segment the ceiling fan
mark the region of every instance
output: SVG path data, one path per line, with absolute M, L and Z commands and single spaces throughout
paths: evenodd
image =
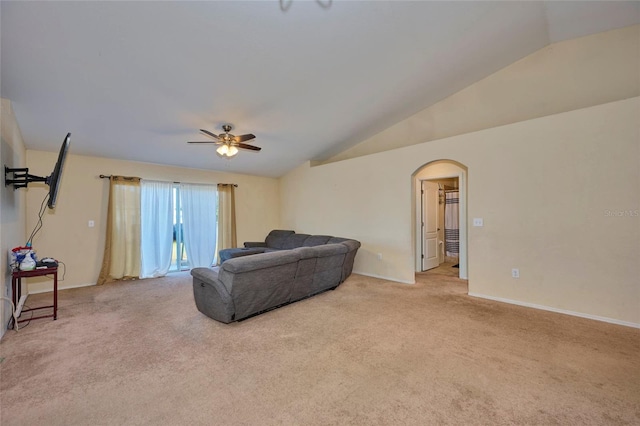
M 252 134 L 248 134 L 236 136 L 229 133 L 233 127 L 229 124 L 225 124 L 221 127 L 225 133 L 217 135 L 209 131 L 200 128 L 201 132 L 213 138 L 213 141 L 190 141 L 186 143 L 195 144 L 205 144 L 212 143 L 220 146 L 218 147 L 216 151 L 221 157 L 230 158 L 234 156 L 239 152 L 237 148 L 255 151 L 260 151 L 262 148 L 244 143 L 245 142 L 256 138 L 256 136 Z

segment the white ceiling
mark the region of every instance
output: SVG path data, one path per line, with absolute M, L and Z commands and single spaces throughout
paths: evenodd
M 328 158 L 550 43 L 638 23 L 640 19 L 640 2 L 485 2 L 319 1 L 284 0 L 279 1 L 143 2 L 1 2 L 1 96 L 11 99 L 27 148 L 56 152 L 66 132 L 72 132 L 71 153 L 275 177 L 280 176 L 307 160 Z M 261 153 L 243 151 L 230 161 L 217 157 L 214 145 L 187 145 L 186 140 L 208 140 L 197 131 L 201 128 L 220 133 L 223 122 L 235 125 L 234 134 L 254 133 Z

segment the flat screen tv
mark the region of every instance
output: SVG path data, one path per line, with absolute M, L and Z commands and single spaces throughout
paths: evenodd
M 52 174 L 46 178 L 46 183 L 49 187 L 49 197 L 47 205 L 52 210 L 55 206 L 59 189 L 61 177 L 63 170 L 66 157 L 69 149 L 71 133 L 68 133 L 62 143 L 57 161 L 54 167 Z

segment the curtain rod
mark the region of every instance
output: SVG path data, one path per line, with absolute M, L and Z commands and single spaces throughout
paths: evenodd
M 111 175 L 105 175 L 101 174 L 98 176 L 102 179 L 110 179 L 111 177 Z M 235 187 L 238 187 L 238 184 L 232 183 L 222 183 L 218 185 L 231 185 Z M 178 182 L 174 181 L 173 183 L 179 184 L 181 182 Z

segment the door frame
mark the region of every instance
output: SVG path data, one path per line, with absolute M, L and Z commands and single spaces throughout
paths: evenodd
M 468 250 L 467 237 L 468 233 L 467 200 L 467 168 L 462 164 L 452 160 L 436 160 L 428 163 L 417 169 L 413 176 L 414 197 L 413 198 L 415 208 L 413 213 L 415 234 L 414 233 L 415 272 L 421 272 L 422 263 L 421 254 L 422 249 L 421 208 L 421 180 L 433 180 L 451 178 L 458 178 L 459 190 L 459 240 L 460 246 L 459 261 L 459 278 L 464 279 L 468 279 Z

